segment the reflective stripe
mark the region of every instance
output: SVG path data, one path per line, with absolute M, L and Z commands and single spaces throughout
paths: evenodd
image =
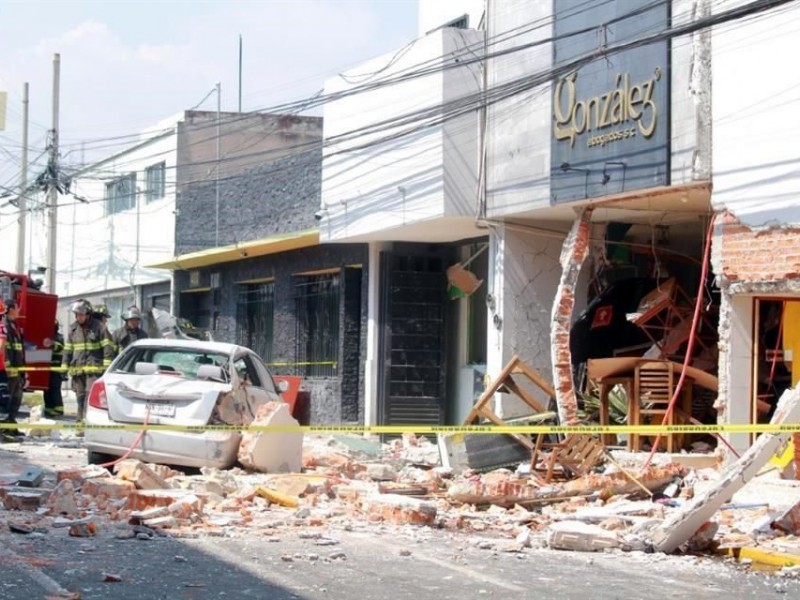
M 72 345 L 72 349 L 76 351 L 82 351 L 101 350 L 103 345 L 107 344 L 107 340 L 103 340 L 103 342 L 92 342 L 76 343 Z
M 105 370 L 105 368 L 101 366 L 81 366 L 79 367 L 71 367 L 67 370 L 69 375 L 96 374 L 102 374 Z

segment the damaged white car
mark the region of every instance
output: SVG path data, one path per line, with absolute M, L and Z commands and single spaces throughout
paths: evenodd
M 103 376 L 91 388 L 87 402 L 85 439 L 89 463 L 100 464 L 126 454 L 147 462 L 194 467 L 204 466 L 226 468 L 235 464 L 241 432 L 220 430 L 192 431 L 148 430 L 143 435 L 134 427 L 119 429 L 95 428 L 91 426 L 149 424 L 191 426 L 222 425 L 246 426 L 252 422 L 259 406 L 270 401 L 281 402 L 279 387 L 259 356 L 247 348 L 227 343 L 176 339 L 149 339 L 138 341 L 126 348 L 115 360 Z

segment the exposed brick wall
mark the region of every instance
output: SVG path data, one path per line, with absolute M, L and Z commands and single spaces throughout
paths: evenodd
M 722 250 L 717 254 L 718 260 L 715 270 L 728 282 L 758 282 L 779 281 L 789 279 L 800 279 L 800 229 L 775 229 L 755 231 L 740 223 L 731 215 L 727 215 L 721 219 L 720 235 L 716 236 Z

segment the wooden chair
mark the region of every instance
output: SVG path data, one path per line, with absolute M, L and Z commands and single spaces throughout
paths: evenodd
M 673 363 L 666 361 L 643 361 L 634 368 L 633 396 L 629 404 L 629 421 L 631 425 L 661 424 L 675 390 L 680 375 L 673 370 Z M 679 403 L 674 407 L 667 424 L 672 425 L 686 422 L 682 415 L 691 415 L 692 389 L 693 379 L 685 378 Z M 669 434 L 661 437 L 666 441 L 666 450 L 671 453 L 681 449 L 683 441 L 683 434 Z M 629 436 L 629 450 L 641 451 L 642 435 L 634 433 Z
M 546 449 L 551 451 L 544 459 L 544 466 L 545 474 L 543 483 L 550 483 L 554 477 L 556 464 L 560 466 L 565 477 L 587 475 L 605 456 L 605 447 L 599 437 L 585 434 L 578 434 L 567 436 L 563 441 L 554 444 L 544 443 L 544 435 L 539 434 L 531 457 L 531 472 L 536 471 L 540 452 Z
M 475 404 L 464 422 L 465 425 L 473 424 L 481 419 L 484 419 L 495 425 L 505 426 L 507 422 L 502 419 L 493 411 L 491 404 L 495 393 L 500 392 L 513 394 L 522 400 L 536 413 L 546 413 L 546 406 L 542 405 L 534 396 L 517 382 L 514 377 L 523 376 L 544 392 L 550 398 L 555 398 L 555 390 L 538 372 L 515 355 L 508 363 L 501 372 L 489 385 Z M 534 444 L 528 436 L 512 434 L 514 438 L 529 450 L 533 450 Z

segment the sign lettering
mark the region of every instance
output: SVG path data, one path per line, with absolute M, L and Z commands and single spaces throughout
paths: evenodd
M 554 93 L 553 109 L 555 121 L 554 126 L 554 137 L 558 140 L 569 140 L 570 146 L 574 147 L 576 138 L 584 133 L 598 132 L 587 140 L 587 147 L 604 146 L 609 143 L 640 135 L 649 139 L 655 132 L 659 114 L 657 105 L 654 99 L 655 88 L 661 78 L 661 68 L 657 66 L 651 78 L 636 84 L 631 84 L 629 72 L 616 74 L 614 89 L 585 100 L 578 100 L 577 80 L 578 73 L 574 72 L 558 81 Z M 602 131 L 607 128 L 621 125 L 626 127 L 607 132 Z

